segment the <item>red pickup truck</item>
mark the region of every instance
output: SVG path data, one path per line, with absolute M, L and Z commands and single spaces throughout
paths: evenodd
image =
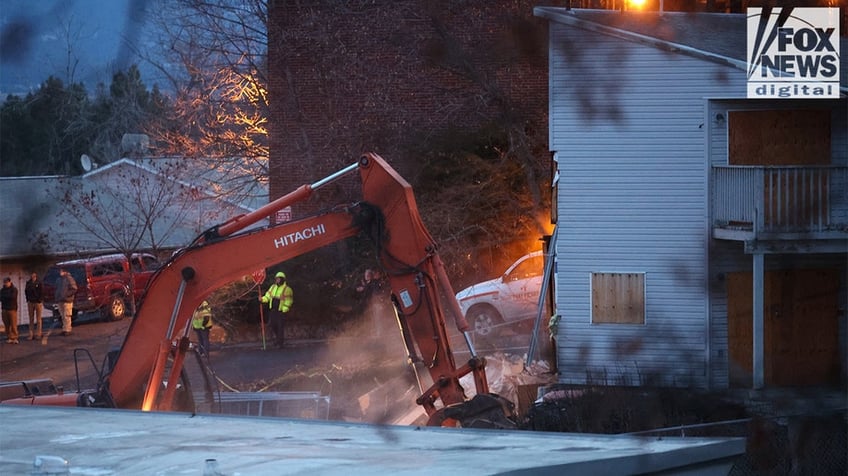
M 160 264 L 155 256 L 143 253 L 134 253 L 129 261 L 124 254 L 113 254 L 56 263 L 47 270 L 43 279 L 45 306 L 52 310 L 54 318 L 58 318 L 59 314 L 54 297 L 60 269 L 66 269 L 76 282 L 78 287 L 74 302 L 74 316 L 82 312 L 100 312 L 103 318 L 110 320 L 120 320 L 126 315 L 130 296 L 132 291 L 136 301 L 140 299 L 153 273 L 159 268 Z

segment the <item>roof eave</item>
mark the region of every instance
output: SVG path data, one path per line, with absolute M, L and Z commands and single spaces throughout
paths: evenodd
M 654 47 L 664 51 L 679 53 L 707 60 L 716 63 L 730 66 L 747 73 L 747 63 L 737 59 L 684 45 L 601 24 L 577 17 L 572 10 L 565 9 L 558 7 L 535 7 L 533 11 L 535 16 L 554 22 L 563 24 L 586 30 L 603 34 L 625 40 Z M 842 97 L 848 96 L 848 85 L 840 85 L 839 89 Z
M 684 45 L 605 25 L 579 18 L 573 14 L 571 10 L 553 7 L 534 7 L 534 15 L 547 20 L 622 39 L 650 46 L 665 51 L 685 54 L 736 68 L 743 71 L 747 71 L 747 64 L 743 61 Z

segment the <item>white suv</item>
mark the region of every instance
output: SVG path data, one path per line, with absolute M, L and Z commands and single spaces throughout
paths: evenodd
M 498 278 L 476 284 L 457 293 L 456 297 L 467 320 L 478 336 L 497 336 L 506 327 L 525 321 L 531 323 L 536 316 L 544 266 L 544 256 L 541 250 L 521 257 L 509 267 L 503 275 Z

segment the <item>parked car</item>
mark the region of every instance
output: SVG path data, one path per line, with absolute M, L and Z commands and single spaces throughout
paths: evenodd
M 124 254 L 113 254 L 56 263 L 47 270 L 43 279 L 45 306 L 52 309 L 54 318 L 60 317 L 54 298 L 60 269 L 66 269 L 76 282 L 78 287 L 74 302 L 74 317 L 79 313 L 98 312 L 107 320 L 120 320 L 127 314 L 129 298 L 132 288 L 136 301 L 140 299 L 150 279 L 160 264 L 155 256 L 143 253 L 132 254 L 130 261 Z
M 455 294 L 462 311 L 476 334 L 480 336 L 498 336 L 505 328 L 531 321 L 536 317 L 544 267 L 544 256 L 541 250 L 523 256 L 513 263 L 500 277 L 473 285 Z

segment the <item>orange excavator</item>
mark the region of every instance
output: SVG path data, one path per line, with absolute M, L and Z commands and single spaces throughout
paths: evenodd
M 269 267 L 310 251 L 364 233 L 376 247 L 376 255 L 385 273 L 411 367 L 427 369 L 432 385 L 422 390 L 416 401 L 428 414 L 428 425 L 497 428 L 515 428 L 513 403 L 489 391 L 484 359 L 475 353 L 467 326 L 433 239 L 421 221 L 411 186 L 377 154 L 367 153 L 355 163 L 313 184 L 307 184 L 257 210 L 212 227 L 174 255 L 150 281 L 120 350 L 106 361 L 96 389 L 77 393 L 31 396 L 7 400 L 2 403 L 120 408 L 148 411 L 193 411 L 193 401 L 187 385 L 167 385 L 185 380 L 184 360 L 193 347 L 188 337 L 191 314 L 208 295 L 220 287 L 264 267 Z M 249 229 L 252 225 L 293 204 L 307 199 L 318 189 L 358 170 L 361 182 L 362 201 L 337 206 L 313 216 L 276 225 Z M 446 325 L 447 314 L 451 314 L 472 355 L 464 365 L 457 367 L 450 346 Z M 459 380 L 469 374 L 474 378 L 475 396 L 469 399 Z

